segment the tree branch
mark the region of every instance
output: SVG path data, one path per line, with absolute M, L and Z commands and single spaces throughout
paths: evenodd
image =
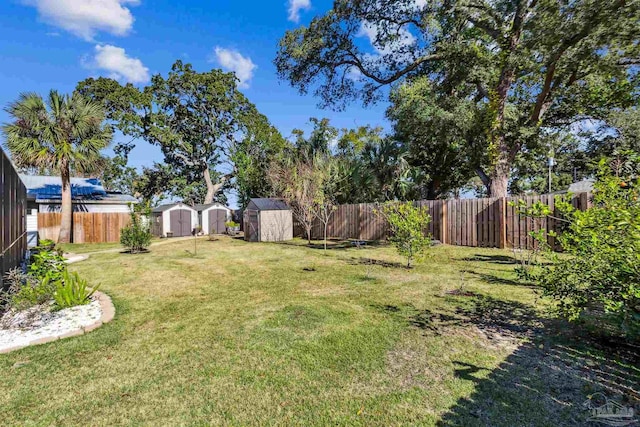
M 345 65 L 355 66 L 365 76 L 373 80 L 381 85 L 387 85 L 395 81 L 414 70 L 420 65 L 426 62 L 435 61 L 443 58 L 442 56 L 437 54 L 426 55 L 417 59 L 411 64 L 388 77 L 382 77 L 378 76 L 366 69 L 364 65 L 356 55 L 350 51 L 346 53 L 352 59 L 345 59 L 334 64 L 334 68 Z

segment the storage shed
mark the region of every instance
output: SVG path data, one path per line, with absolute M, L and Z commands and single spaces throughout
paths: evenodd
M 210 204 L 203 204 L 194 206 L 198 213 L 199 223 L 201 225 L 203 234 L 221 234 L 225 232 L 226 227 L 225 223 L 231 220 L 231 216 L 232 214 L 230 209 L 219 203 L 214 203 Z
M 245 241 L 263 242 L 284 241 L 293 239 L 293 218 L 291 209 L 283 200 L 270 198 L 255 198 L 250 200 L 244 212 L 244 227 Z
M 158 206 L 152 210 L 152 230 L 153 234 L 159 237 L 166 237 L 169 232 L 172 237 L 180 237 L 192 235 L 192 231 L 198 224 L 198 212 L 193 208 L 182 203 L 172 203 Z

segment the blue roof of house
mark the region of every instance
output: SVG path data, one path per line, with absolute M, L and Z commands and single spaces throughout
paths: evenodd
M 119 193 L 113 193 L 107 192 L 97 178 L 83 178 L 71 177 L 71 183 L 72 199 L 78 201 L 110 201 L 115 203 L 122 202 L 136 202 L 137 200 L 132 196 Z M 20 177 L 27 189 L 28 197 L 37 200 L 56 200 L 61 199 L 62 185 L 62 179 L 58 176 L 44 176 L 22 175 L 21 173 Z

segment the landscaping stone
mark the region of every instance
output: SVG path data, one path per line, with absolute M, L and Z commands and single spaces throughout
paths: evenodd
M 43 344 L 60 339 L 78 336 L 93 330 L 112 320 L 115 314 L 115 310 L 110 298 L 101 292 L 96 292 L 92 297 L 92 302 L 86 305 L 77 306 L 57 311 L 52 311 L 52 304 L 47 304 L 19 312 L 8 312 L 0 320 L 3 327 L 0 331 L 0 353 L 5 353 L 32 345 Z

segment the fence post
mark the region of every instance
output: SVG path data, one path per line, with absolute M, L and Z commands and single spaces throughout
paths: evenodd
M 448 199 L 447 201 L 446 199 L 442 201 L 441 218 L 441 233 L 440 239 L 442 244 L 447 244 L 448 242 L 448 238 L 447 234 L 448 232 L 447 215 L 447 211 Z
M 504 249 L 507 247 L 507 237 L 506 224 L 507 202 L 505 197 L 501 197 L 499 203 L 499 216 L 498 216 L 500 231 L 500 235 L 499 248 Z

